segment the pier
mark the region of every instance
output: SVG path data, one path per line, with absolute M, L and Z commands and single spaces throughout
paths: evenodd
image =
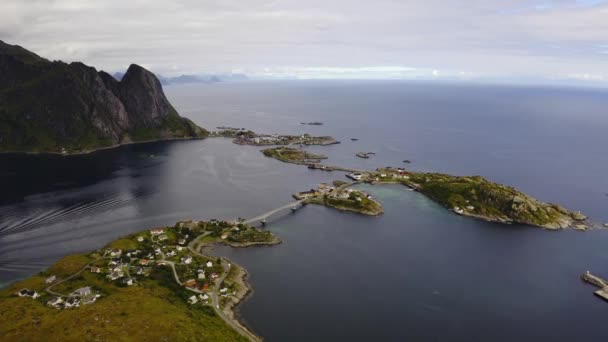
M 268 217 L 269 217 L 281 211 L 290 209 L 293 213 L 303 205 L 304 200 L 298 200 L 298 201 L 287 204 L 280 207 L 264 213 L 253 218 L 248 219 L 242 222 L 245 224 L 251 224 L 259 221 L 264 225 L 266 224 Z
M 588 271 L 581 275 L 581 279 L 586 282 L 591 284 L 601 289 L 595 291 L 595 295 L 596 295 L 605 300 L 608 301 L 608 281 L 605 280 L 599 277 L 592 274 Z

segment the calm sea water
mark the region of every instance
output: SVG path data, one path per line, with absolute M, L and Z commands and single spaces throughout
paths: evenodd
M 608 230 L 547 232 L 532 227 L 495 225 L 453 215 L 422 196 L 394 185 L 366 188 L 385 205 L 385 215 L 374 219 L 313 206 L 276 218 L 269 227 L 285 241 L 276 247 L 235 250 L 220 247 L 214 251 L 234 259 L 249 270 L 255 293 L 240 309 L 247 323 L 269 341 L 300 340 L 429 340 L 482 341 L 605 339 L 608 335 L 603 318 L 608 312 L 608 305 L 591 295 L 594 290 L 577 279 L 587 268 L 608 278 Z M 165 91 L 180 113 L 208 128 L 223 125 L 251 128 L 259 132 L 329 134 L 343 140 L 343 144 L 309 149 L 329 155 L 329 163 L 364 168 L 388 165 L 399 166 L 404 159 L 412 160 L 411 169 L 482 175 L 519 188 L 539 198 L 586 212 L 595 222 L 608 222 L 608 160 L 604 150 L 608 143 L 608 92 L 596 90 L 472 86 L 395 82 L 298 82 L 249 82 L 228 84 L 169 86 Z M 131 232 L 186 219 L 232 218 L 252 216 L 291 201 L 290 193 L 344 176 L 315 171 L 265 158 L 256 147 L 233 145 L 227 138 L 137 145 L 70 158 L 0 155 L 0 282 L 5 284 L 38 272 L 66 254 L 91 250 Z M 353 156 L 359 150 L 378 153 L 367 161 Z M 300 122 L 323 121 L 323 126 L 301 126 Z

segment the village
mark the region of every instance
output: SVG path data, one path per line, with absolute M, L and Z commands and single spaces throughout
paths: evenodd
M 341 143 L 331 136 L 312 136 L 308 134 L 298 135 L 280 135 L 276 134 L 268 135 L 257 135 L 239 134 L 233 141 L 235 144 L 244 145 L 264 146 L 281 145 L 319 145 L 323 146 Z
M 105 294 L 99 282 L 105 282 L 117 287 L 134 287 L 151 280 L 151 275 L 163 268 L 169 268 L 173 279 L 181 288 L 191 293 L 185 299 L 190 305 L 211 305 L 218 309 L 240 290 L 238 282 L 231 276 L 233 265 L 225 260 L 200 253 L 201 248 L 212 243 L 223 243 L 237 247 L 255 244 L 275 244 L 278 240 L 271 233 L 243 224 L 241 220 L 228 221 L 212 220 L 207 222 L 201 221 L 188 221 L 178 222 L 175 226 L 157 228 L 132 235 L 114 242 L 106 248 L 91 253 L 88 257 L 92 260 L 76 273 L 61 280 L 57 275 L 49 275 L 44 282 L 48 287 L 43 290 L 22 289 L 15 294 L 21 297 L 30 297 L 57 309 L 69 309 L 93 303 Z
M 351 211 L 373 216 L 383 214 L 382 206 L 369 195 L 363 191 L 351 188 L 350 186 L 357 183 L 350 183 L 339 181 L 335 181 L 333 186 L 323 183 L 319 184 L 316 189 L 312 189 L 308 191 L 300 192 L 293 194 L 293 197 L 306 203 L 317 204 L 323 205 L 341 210 Z

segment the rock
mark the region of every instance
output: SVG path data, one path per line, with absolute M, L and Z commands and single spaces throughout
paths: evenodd
M 579 211 L 573 211 L 570 216 L 575 220 L 580 221 L 586 220 L 587 218 L 586 216 Z
M 608 223 L 604 223 L 603 226 L 607 228 L 608 228 Z
M 575 224 L 574 227 L 576 230 L 586 230 L 589 228 L 585 225 L 581 224 Z
M 0 141 L 0 150 L 59 152 L 65 147 L 68 151 L 84 151 L 127 142 L 177 137 L 200 137 L 208 133 L 187 119 L 180 117 L 165 96 L 159 81 L 153 73 L 135 64 L 131 65 L 120 81 L 108 74 L 78 62 L 68 64 L 60 61 L 52 62 L 36 55 L 21 47 L 0 42 L 0 132 L 5 132 Z

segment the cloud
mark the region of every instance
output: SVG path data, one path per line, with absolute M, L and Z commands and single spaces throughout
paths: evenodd
M 284 74 L 289 70 L 301 77 L 404 77 L 419 77 L 418 72 L 431 75 L 438 69 L 437 77 L 456 77 L 462 73 L 469 77 L 552 78 L 570 75 L 602 75 L 608 73 L 605 54 L 608 8 L 604 0 L 516 0 L 512 1 L 428 0 L 424 1 L 364 0 L 257 0 L 239 1 L 179 0 L 130 0 L 83 1 L 69 0 L 3 0 L 0 4 L 0 39 L 27 47 L 48 58 L 84 62 L 109 71 L 125 69 L 130 63 L 145 64 L 157 72 L 169 74 L 242 70 L 255 74 Z

